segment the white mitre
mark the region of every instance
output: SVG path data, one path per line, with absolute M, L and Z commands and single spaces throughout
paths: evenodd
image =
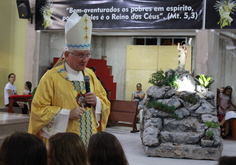
M 78 50 L 90 50 L 91 42 L 92 26 L 92 22 L 87 14 L 84 14 L 82 18 L 76 13 L 74 12 L 69 18 L 66 23 L 65 28 L 65 42 L 67 47 L 69 51 Z

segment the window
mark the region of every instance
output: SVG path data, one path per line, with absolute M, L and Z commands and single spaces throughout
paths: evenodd
M 133 37 L 133 45 L 171 45 L 176 46 L 178 45 L 178 41 L 181 45 L 184 43 L 186 43 L 187 39 L 187 37 Z
M 179 42 L 180 44 L 181 45 L 187 41 L 183 38 L 184 39 L 180 39 L 176 38 L 175 40 L 174 38 L 174 44 L 173 45 L 177 46 L 178 44 Z
M 157 38 L 146 38 L 146 45 L 157 45 Z
M 161 44 L 159 45 L 172 45 L 172 39 L 170 38 L 161 38 Z
M 135 38 L 133 42 L 134 44 L 132 45 L 144 45 L 144 38 Z

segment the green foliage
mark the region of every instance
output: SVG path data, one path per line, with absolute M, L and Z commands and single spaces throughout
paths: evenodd
M 212 121 L 206 121 L 206 123 L 205 123 L 208 128 L 218 128 L 219 126 L 220 125 Z
M 149 83 L 154 84 L 152 85 L 156 85 L 162 81 L 163 81 L 162 83 L 167 86 L 173 87 L 177 87 L 179 86 L 177 82 L 177 79 L 179 75 L 177 74 L 175 74 L 174 70 L 171 70 L 172 74 L 173 75 L 170 75 L 167 79 L 164 75 L 164 71 L 163 70 L 159 70 L 159 72 L 157 69 L 157 72 L 152 74 L 148 82 Z
M 212 76 L 208 77 L 203 74 L 199 74 L 199 83 L 206 88 L 210 88 L 208 87 L 216 80 L 212 80 L 211 82 Z
M 179 75 L 174 73 L 175 74 L 170 75 L 167 79 L 165 79 L 163 84 L 167 86 L 174 87 L 179 87 L 178 82 L 177 84 L 177 79 Z
M 210 139 L 213 135 L 213 131 L 212 130 L 208 130 L 207 132 L 206 130 L 206 137 L 207 135 Z
M 209 128 L 218 128 L 219 126 L 220 125 L 212 121 L 206 121 L 205 125 Z M 206 132 L 206 136 L 210 139 L 213 135 L 213 131 L 211 130 L 207 130 Z
M 169 106 L 160 102 L 157 102 L 157 100 L 153 100 L 149 102 L 146 104 L 147 109 L 148 108 L 154 108 L 160 111 L 162 111 L 171 115 L 171 117 L 175 119 L 180 120 L 179 116 L 177 116 L 179 115 L 175 113 L 175 108 L 172 104 L 172 106 Z
M 184 101 L 189 103 L 193 105 L 197 104 L 198 100 L 195 96 L 195 94 L 190 94 L 192 95 L 182 96 L 181 95 L 181 99 L 184 100 Z
M 152 74 L 148 82 L 149 83 L 154 84 L 152 85 L 157 85 L 157 83 L 163 80 L 165 80 L 164 71 L 162 70 L 158 71 L 157 69 L 157 72 Z

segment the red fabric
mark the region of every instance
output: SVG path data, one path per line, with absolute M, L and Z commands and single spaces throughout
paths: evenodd
M 113 82 L 113 75 L 110 75 L 110 68 L 108 68 L 106 62 L 108 61 L 101 59 L 90 59 L 88 62 L 88 63 L 86 67 L 90 68 L 90 67 L 94 66 L 96 69 L 96 75 L 100 78 L 103 83 L 105 88 L 110 90 L 111 91 L 111 95 L 110 99 L 116 100 L 116 84 L 117 83 Z
M 54 57 L 53 60 L 53 67 L 59 59 L 59 57 Z M 63 57 L 62 60 L 64 59 Z
M 14 97 L 20 98 L 18 97 L 22 98 L 25 98 L 32 97 L 32 95 L 12 95 L 8 97 L 11 98 L 16 98 Z
M 220 113 L 220 122 L 223 120 L 224 116 L 225 115 L 221 115 Z

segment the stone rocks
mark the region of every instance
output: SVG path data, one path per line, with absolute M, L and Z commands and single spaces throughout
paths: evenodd
M 158 146 L 160 147 L 150 147 L 144 146 L 145 155 L 147 156 L 151 156 L 155 157 L 158 156 L 163 157 L 178 158 L 205 159 L 214 160 L 218 160 L 221 155 L 222 151 L 221 149 L 215 148 L 203 148 L 202 146 L 196 145 L 187 145 L 179 144 L 181 145 L 176 145 L 172 143 L 163 143 Z
M 177 82 L 179 85 L 179 86 L 177 90 L 178 91 L 185 91 L 189 92 L 194 93 L 195 91 L 196 82 L 195 81 L 190 74 L 183 74 L 179 76 L 177 80 Z
M 173 89 L 168 90 L 164 95 L 164 98 L 168 98 L 172 97 L 175 93 L 175 90 Z
M 165 130 L 174 132 L 178 131 L 179 132 L 192 132 L 192 131 L 196 132 L 196 127 L 199 123 L 198 119 L 197 118 L 189 117 L 190 118 L 180 120 L 170 119 L 164 119 L 163 126 L 165 129 Z
M 157 86 L 154 86 L 150 87 L 147 91 L 147 96 L 150 97 L 157 98 L 155 99 L 163 98 L 163 97 L 165 93 L 165 87 L 163 86 L 159 87 Z
M 202 136 L 204 135 L 200 133 L 188 132 L 172 132 L 164 131 L 160 133 L 161 135 L 161 140 L 162 144 L 164 142 L 172 142 L 174 144 L 197 144 Z
M 218 118 L 215 116 L 209 114 L 205 114 L 201 116 L 202 121 L 205 123 L 207 121 L 212 121 L 216 123 L 218 122 Z
M 143 145 L 144 151 L 147 156 L 162 157 L 180 158 L 205 159 L 218 160 L 222 152 L 222 140 L 220 136 L 220 128 L 208 128 L 205 123 L 208 121 L 218 123 L 216 107 L 215 106 L 214 93 L 203 87 L 190 75 L 188 71 L 179 68 L 174 71 L 168 70 L 165 72 L 166 78 L 175 73 L 179 74 L 178 82 L 184 82 L 178 91 L 168 86 L 152 86 L 147 91 L 147 98 L 144 103 L 145 105 L 152 100 L 156 100 L 166 105 L 175 107 L 175 113 L 179 116 L 180 120 L 173 119 L 170 114 L 164 111 L 153 108 L 148 108 L 144 105 L 144 112 L 143 121 L 140 125 L 140 134 Z M 192 102 L 194 105 L 189 102 L 185 102 L 186 98 L 182 98 L 183 96 L 187 97 L 193 95 L 198 102 Z M 207 130 L 213 132 L 212 140 L 205 140 Z
M 144 130 L 143 135 L 143 144 L 146 146 L 150 146 L 150 147 L 154 146 L 158 146 L 159 142 L 159 140 L 158 135 L 160 131 L 158 130 L 160 129 L 153 127 L 155 126 L 151 126 L 149 127 L 148 127 Z
M 182 107 L 182 108 L 176 110 L 175 113 L 178 114 L 178 115 L 182 120 L 185 116 L 186 117 L 190 115 L 190 113 L 186 108 Z

